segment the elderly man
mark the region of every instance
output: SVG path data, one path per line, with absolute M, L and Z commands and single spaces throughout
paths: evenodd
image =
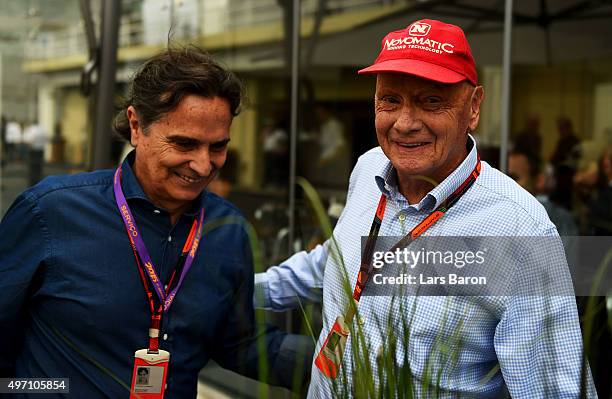
M 513 398 L 580 397 L 581 385 L 582 340 L 573 296 L 541 297 L 521 294 L 534 282 L 525 277 L 544 254 L 523 252 L 506 272 L 505 290 L 494 296 L 367 296 L 368 289 L 373 289 L 370 245 L 377 236 L 407 237 L 408 242 L 422 236 L 524 236 L 557 237 L 557 232 L 542 206 L 515 182 L 479 158 L 476 143 L 470 133 L 478 126 L 483 89 L 478 83 L 475 64 L 466 37 L 459 27 L 432 20 L 418 20 L 402 30 L 391 32 L 383 39 L 381 52 L 373 65 L 361 70 L 359 74 L 376 74 L 375 125 L 379 146 L 361 156 L 350 177 L 346 207 L 333 233 L 335 239 L 309 253 L 299 253 L 256 277 L 257 305 L 279 311 L 305 300 L 319 300 L 322 288 L 323 326 L 318 342 L 308 397 L 394 397 L 499 397 L 509 393 Z M 595 395 L 587 373 L 588 394 Z M 566 281 L 569 276 L 566 265 L 560 277 Z M 368 240 L 362 255 L 362 236 Z
M 19 196 L 0 225 L 0 376 L 7 377 L 68 378 L 71 397 L 79 398 L 195 398 L 199 371 L 212 358 L 222 366 L 255 378 L 260 377 L 259 358 L 267 352 L 268 380 L 290 387 L 295 367 L 279 355 L 284 344 L 293 346 L 294 337 L 271 330 L 257 341 L 254 327 L 252 254 L 242 217 L 236 207 L 205 189 L 225 162 L 232 120 L 239 110 L 243 89 L 238 79 L 199 49 L 190 47 L 182 49 L 169 49 L 147 61 L 134 76 L 129 96 L 115 122 L 115 130 L 135 147 L 118 169 L 48 178 Z M 146 385 L 137 370 L 148 371 Z

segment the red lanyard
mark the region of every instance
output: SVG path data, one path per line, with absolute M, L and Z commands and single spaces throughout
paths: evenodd
M 362 260 L 353 295 L 354 303 L 347 310 L 344 315 L 338 316 L 315 359 L 314 365 L 325 375 L 330 378 L 335 379 L 342 363 L 343 353 L 350 332 L 349 327 L 356 313 L 357 305 L 369 279 L 372 273 L 372 255 L 383 219 L 387 200 L 383 193 L 380 198 L 376 212 L 363 253 Z M 476 166 L 470 175 L 448 198 L 445 203 L 439 206 L 405 236 L 394 245 L 391 251 L 397 248 L 406 246 L 419 237 L 440 219 L 472 185 L 479 175 L 480 171 L 480 158 L 478 155 Z
M 202 234 L 204 208 L 200 209 L 198 218 L 194 219 L 189 235 L 184 245 L 176 265 L 165 288 L 163 287 L 155 270 L 149 254 L 124 195 L 121 186 L 121 167 L 115 171 L 113 184 L 115 197 L 134 255 L 150 307 L 151 315 L 151 324 L 149 330 L 149 352 L 155 352 L 159 351 L 159 335 L 162 314 L 168 311 L 182 283 L 194 260 Z M 155 298 L 148 282 L 152 284 L 159 302 L 159 306 L 155 307 Z
M 394 245 L 390 251 L 394 251 L 396 248 L 405 247 L 420 236 L 438 221 L 461 197 L 472 185 L 479 176 L 481 167 L 480 156 L 478 153 L 476 166 L 465 181 L 448 197 L 446 201 L 439 206 L 417 225 L 405 236 Z M 379 201 L 376 212 L 365 246 L 361 264 L 353 294 L 354 301 L 358 302 L 372 273 L 372 260 L 373 252 L 384 215 L 387 201 L 386 196 L 382 194 Z
M 155 297 L 149 285 L 139 256 L 134 246 L 132 246 L 140 277 L 146 293 L 150 308 L 151 316 L 151 320 L 149 332 L 149 344 L 148 351 L 155 352 L 159 350 L 159 332 L 161 329 L 161 318 L 164 311 L 164 302 L 161 300 L 156 308 L 155 303 Z M 192 246 L 197 227 L 197 218 L 193 223 L 188 237 L 184 245 L 181 253 L 173 271 L 165 287 L 165 296 L 167 298 L 174 285 L 176 273 L 181 274 L 184 265 L 188 254 Z

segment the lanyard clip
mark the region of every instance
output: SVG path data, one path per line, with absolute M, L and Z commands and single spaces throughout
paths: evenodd
M 153 314 L 151 317 L 151 325 L 149 329 L 149 344 L 148 353 L 158 353 L 159 349 L 159 337 L 161 321 L 161 314 Z

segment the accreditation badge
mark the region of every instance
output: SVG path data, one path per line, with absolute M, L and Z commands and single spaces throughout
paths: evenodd
M 326 338 L 320 351 L 315 360 L 316 367 L 325 375 L 330 378 L 334 379 L 337 377 L 338 371 L 342 363 L 342 359 L 349 332 L 343 316 L 339 316 L 336 320 L 330 332 Z
M 130 399 L 163 399 L 166 386 L 166 380 L 169 362 L 170 353 L 161 349 L 156 353 L 150 353 L 147 348 L 135 351 L 135 357 L 132 381 L 130 392 Z

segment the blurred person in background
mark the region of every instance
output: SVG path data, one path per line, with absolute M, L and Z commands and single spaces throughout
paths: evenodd
M 508 175 L 536 197 L 545 208 L 551 220 L 556 226 L 563 241 L 569 259 L 572 259 L 578 249 L 575 237 L 580 233 L 571 213 L 564 208 L 551 202 L 546 194 L 551 189 L 550 181 L 553 177 L 540 170 L 540 166 L 535 159 L 524 153 L 514 151 L 509 154 L 508 161 Z M 609 397 L 610 391 L 609 365 L 612 360 L 612 342 L 605 303 L 605 297 L 596 297 L 592 299 L 596 304 L 594 313 L 588 314 L 587 307 L 589 297 L 579 295 L 577 302 L 583 335 L 588 331 L 592 331 L 591 336 L 584 342 L 589 342 L 588 353 L 589 363 L 594 375 L 600 397 Z M 595 202 L 600 198 L 604 201 L 596 203 L 596 213 L 590 219 L 593 229 L 587 235 L 612 235 L 612 193 L 603 193 L 603 197 L 595 196 Z M 583 185 L 586 180 L 590 181 L 592 172 L 590 166 L 583 172 L 578 171 L 575 176 Z M 609 223 L 611 229 L 606 232 L 597 230 L 594 226 L 604 226 Z M 607 188 L 612 180 L 612 171 L 608 171 L 608 175 L 605 179 Z M 604 151 L 601 163 L 604 169 L 609 160 L 605 160 L 607 151 Z M 575 270 L 579 270 L 580 264 L 574 264 Z M 594 206 L 590 204 L 589 209 Z
M 206 189 L 225 162 L 232 120 L 238 114 L 243 94 L 241 81 L 197 47 L 168 49 L 146 61 L 131 79 L 129 93 L 115 121 L 115 131 L 135 148 L 117 169 L 48 178 L 18 196 L 0 224 L 0 331 L 0 377 L 69 377 L 71 396 L 78 398 L 120 398 L 153 391 L 134 390 L 137 367 L 163 367 L 163 371 L 150 374 L 160 398 L 196 398 L 199 372 L 211 358 L 225 368 L 291 388 L 296 374 L 309 372 L 308 348 L 301 350 L 304 359 L 295 356 L 300 338 L 274 329 L 256 330 L 253 307 L 253 257 L 243 217 L 233 205 Z M 267 365 L 268 374 L 261 374 L 261 364 Z
M 598 175 L 595 194 L 587 206 L 588 212 L 588 218 L 591 234 L 596 235 L 603 235 L 612 236 L 612 148 L 609 144 L 603 152 L 599 160 Z
M 4 167 L 6 163 L 7 151 L 7 128 L 6 130 L 7 120 L 3 114 L 0 119 L 0 143 L 1 147 L 0 152 L 0 167 Z
M 604 178 L 599 164 L 604 148 L 601 142 L 594 140 L 587 140 L 580 143 L 577 151 L 580 156 L 576 163 L 576 170 L 573 176 L 573 186 L 574 212 L 578 215 L 579 227 L 580 232 L 585 235 L 593 235 L 594 233 L 591 224 L 592 220 L 589 214 L 589 207 L 593 200 L 597 198 L 600 190 L 605 187 Z
M 8 121 L 6 125 L 6 132 L 7 154 L 7 160 L 10 161 L 19 160 L 23 160 L 21 148 L 22 142 L 22 128 L 20 123 L 16 121 Z
M 601 139 L 581 143 L 581 157 L 574 178 L 574 184 L 584 202 L 582 211 L 583 219 L 581 225 L 583 234 L 589 236 L 612 236 L 612 129 L 607 128 Z M 581 314 L 587 314 L 590 300 L 593 314 L 589 316 L 593 326 L 590 341 L 589 357 L 594 376 L 598 382 L 598 389 L 601 397 L 612 397 L 612 376 L 609 371 L 612 363 L 612 327 L 609 322 L 610 318 L 609 311 L 606 306 L 606 297 L 597 296 L 595 297 L 578 297 L 578 304 Z
M 528 116 L 528 118 L 523 129 L 518 134 L 514 140 L 513 150 L 518 152 L 523 153 L 536 160 L 539 162 L 542 156 L 542 138 L 540 132 L 540 122 L 539 117 L 535 115 Z
M 46 131 L 42 125 L 34 122 L 27 127 L 24 131 L 23 137 L 24 145 L 26 145 L 28 149 L 28 165 L 29 185 L 33 186 L 41 180 L 43 173 L 44 155 L 45 147 L 48 141 L 48 136 Z
M 225 199 L 229 200 L 232 193 L 233 186 L 238 182 L 238 174 L 240 170 L 240 163 L 239 154 L 233 150 L 228 150 L 224 166 L 219 171 L 217 175 L 210 183 L 207 190 Z
M 580 140 L 574 131 L 572 121 L 566 117 L 558 117 L 557 124 L 558 140 L 550 161 L 554 169 L 555 189 L 551 194 L 551 200 L 569 210 L 572 210 L 573 177 L 577 167 L 577 163 L 580 157 Z
M 329 186 L 333 187 L 344 186 L 350 174 L 351 164 L 351 158 L 349 146 L 346 136 L 344 125 L 324 104 L 317 104 L 315 108 L 318 124 L 318 130 L 319 158 L 317 162 L 316 174 L 318 183 L 324 186 Z
M 584 201 L 584 233 L 588 235 L 612 235 L 612 169 L 610 160 L 612 156 L 612 129 L 606 129 L 602 140 L 584 142 L 581 146 L 581 157 L 577 171 L 574 177 L 574 184 Z
M 288 122 L 285 116 L 279 115 L 278 117 L 267 119 L 263 129 L 263 135 L 264 171 L 264 184 L 276 187 L 284 187 L 288 184 L 289 176 L 288 168 L 289 162 L 289 145 Z
M 578 235 L 578 229 L 572 214 L 566 209 L 550 201 L 548 194 L 554 186 L 552 175 L 543 171 L 539 162 L 532 154 L 513 150 L 508 157 L 508 175 L 538 199 L 538 200 L 544 207 L 550 219 L 555 225 L 560 236 L 574 236 Z

